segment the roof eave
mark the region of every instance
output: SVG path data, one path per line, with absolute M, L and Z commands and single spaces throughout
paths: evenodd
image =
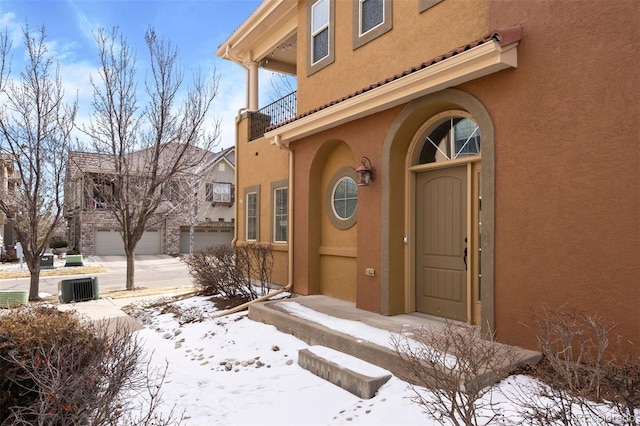
M 273 1 L 265 0 L 260 5 L 216 50 L 216 56 L 232 61 L 240 65 L 244 65 L 249 61 L 258 61 L 276 47 L 278 43 L 283 41 L 297 30 L 297 1 L 287 0 L 277 0 Z M 277 41 L 272 42 L 266 38 L 270 35 L 276 36 Z
M 346 123 L 408 102 L 414 99 L 482 77 L 509 68 L 517 68 L 517 48 L 519 40 L 503 47 L 499 40 L 491 40 L 430 66 L 375 88 L 279 127 L 265 133 L 264 137 L 273 143 L 277 140 L 287 146 L 292 142 L 308 136 Z

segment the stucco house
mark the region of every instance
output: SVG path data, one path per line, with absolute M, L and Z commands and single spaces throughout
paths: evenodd
M 154 216 L 147 223 L 147 228 L 136 248 L 136 254 L 175 254 L 201 250 L 210 246 L 231 244 L 235 222 L 235 147 L 208 153 L 205 161 L 193 173 L 182 174 L 172 182 Z M 123 244 L 109 199 L 113 184 L 109 178 L 113 171 L 109 169 L 113 164 L 105 154 L 75 151 L 70 153 L 66 171 L 64 215 L 67 221 L 68 244 L 85 255 L 124 255 Z
M 640 344 L 640 132 L 637 115 L 640 110 L 640 70 L 636 53 L 640 48 L 640 3 L 633 1 L 590 2 L 475 0 L 311 0 L 305 1 L 265 0 L 218 48 L 216 54 L 247 70 L 247 105 L 237 119 L 237 242 L 270 241 L 276 250 L 274 280 L 300 295 L 321 294 L 355 302 L 355 307 L 385 315 L 407 313 L 477 324 L 496 333 L 497 340 L 528 348 L 536 348 L 534 317 L 543 309 L 565 305 L 619 324 L 615 330 L 628 341 Z M 295 75 L 298 92 L 261 110 L 259 103 L 259 70 Z

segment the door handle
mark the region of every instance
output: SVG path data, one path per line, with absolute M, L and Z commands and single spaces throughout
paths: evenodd
M 463 253 L 463 259 L 465 267 L 465 270 L 467 270 L 467 244 L 466 246 L 467 241 L 467 237 L 466 236 L 464 240 L 465 242 L 465 247 Z

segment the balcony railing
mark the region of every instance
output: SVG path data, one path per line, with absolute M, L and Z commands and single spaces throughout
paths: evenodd
M 296 110 L 297 92 L 295 91 L 256 111 L 249 113 L 249 120 L 250 124 L 249 135 L 249 140 L 254 140 L 262 137 L 268 128 L 296 117 Z

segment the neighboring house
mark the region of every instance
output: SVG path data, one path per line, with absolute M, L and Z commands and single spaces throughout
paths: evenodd
M 0 197 L 5 198 L 16 191 L 16 189 L 20 184 L 20 174 L 14 166 L 12 159 L 7 155 L 0 154 Z M 12 258 L 14 255 L 14 246 L 16 242 L 15 233 L 13 227 L 8 223 L 6 215 L 0 211 L 0 246 L 2 251 L 1 258 Z
M 237 241 L 271 241 L 276 249 L 274 280 L 281 284 L 291 283 L 296 294 L 323 294 L 354 302 L 357 308 L 388 315 L 414 313 L 478 324 L 495 331 L 497 340 L 531 348 L 536 347 L 534 317 L 543 307 L 577 309 L 618 323 L 615 332 L 640 345 L 640 147 L 639 143 L 640 71 L 636 53 L 640 48 L 640 3 L 634 1 L 588 2 L 532 2 L 493 0 L 265 1 L 218 49 L 216 54 L 248 69 L 248 104 L 237 125 Z M 258 104 L 258 69 L 297 75 L 297 93 L 260 110 Z M 361 186 L 359 170 L 374 172 L 368 184 Z M 298 109 L 288 115 L 292 98 Z
M 147 223 L 147 227 L 135 250 L 135 254 L 190 253 L 190 230 L 193 225 L 193 250 L 198 251 L 210 246 L 231 244 L 235 222 L 234 202 L 235 194 L 235 148 L 231 147 L 209 155 L 198 169 L 178 177 L 172 181 L 154 216 Z M 68 244 L 85 255 L 124 255 L 124 249 L 118 226 L 112 211 L 109 194 L 114 189 L 110 177 L 113 173 L 109 155 L 76 151 L 69 154 L 65 187 L 65 216 L 68 227 Z M 195 193 L 195 197 L 188 196 Z

